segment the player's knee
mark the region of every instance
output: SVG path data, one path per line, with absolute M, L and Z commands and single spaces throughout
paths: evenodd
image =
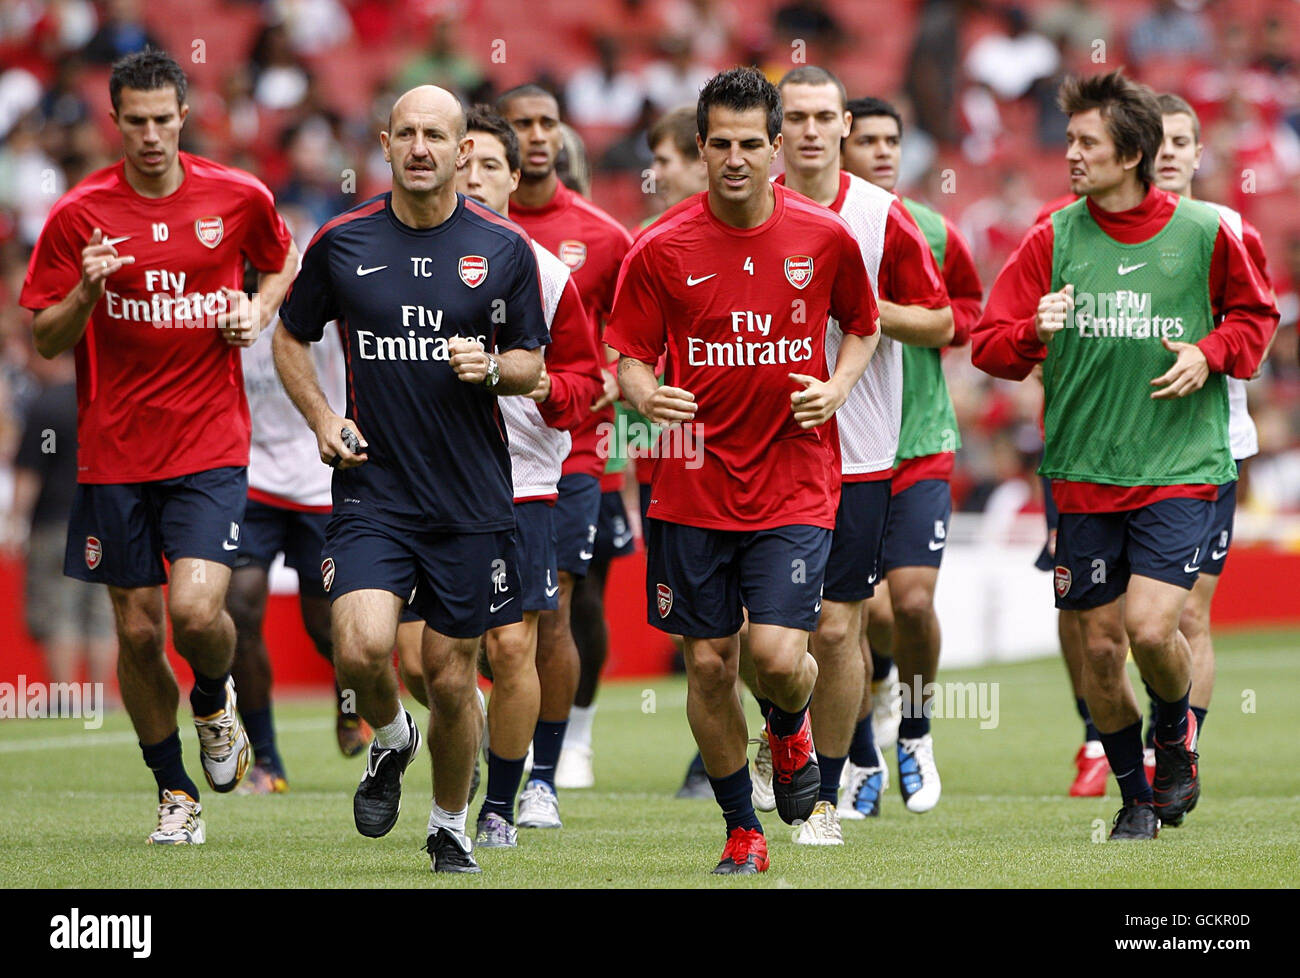
M 815 633 L 813 646 L 818 655 L 819 660 L 825 655 L 830 654 L 841 649 L 858 636 L 852 633 L 850 617 L 832 612 L 828 614 L 829 606 L 824 605 L 822 615 Z M 858 654 L 855 649 L 853 654 Z
M 1175 631 L 1164 621 L 1157 618 L 1140 617 L 1129 622 L 1128 627 L 1129 642 L 1134 649 L 1144 652 L 1164 649 L 1170 644 Z
M 204 640 L 216 627 L 224 606 L 205 593 L 178 597 L 172 601 L 169 608 L 172 624 L 174 639 L 179 645 Z
M 536 658 L 533 644 L 527 640 L 527 636 L 508 636 L 500 639 L 489 638 L 487 645 L 487 656 L 494 682 L 510 683 L 528 672 L 536 670 Z
M 429 699 L 428 707 L 444 717 L 458 713 L 472 704 L 477 708 L 474 695 L 475 677 L 474 669 L 464 669 L 460 663 L 450 663 L 432 673 L 426 673 L 425 681 Z
M 1085 664 L 1092 674 L 1096 676 L 1116 675 L 1122 673 L 1127 653 L 1126 643 L 1121 636 L 1107 634 L 1088 637 L 1083 651 Z
M 1186 637 L 1190 643 L 1205 636 L 1210 632 L 1210 620 L 1209 609 L 1189 601 L 1186 606 L 1180 618 L 1179 629 Z
M 690 684 L 701 694 L 710 698 L 716 698 L 728 696 L 734 688 L 736 677 L 734 665 L 730 666 L 720 655 L 709 653 L 697 653 L 690 674 Z
M 791 683 L 797 679 L 803 667 L 803 660 L 806 654 L 803 649 L 786 649 L 765 655 L 760 659 L 755 657 L 755 663 L 758 680 L 765 689 L 778 690 Z
M 362 629 L 344 628 L 335 636 L 334 649 L 334 663 L 338 673 L 351 675 L 378 672 L 388 665 L 388 657 L 391 653 L 392 645 L 391 641 L 381 641 L 379 636 L 369 633 Z
M 164 642 L 165 628 L 162 622 L 157 621 L 147 614 L 136 612 L 120 616 L 117 625 L 121 657 L 135 661 L 151 660 L 161 657 L 164 653 Z
M 894 597 L 893 607 L 894 625 L 909 629 L 917 629 L 926 626 L 933 615 L 933 595 L 927 588 L 913 588 L 901 591 Z

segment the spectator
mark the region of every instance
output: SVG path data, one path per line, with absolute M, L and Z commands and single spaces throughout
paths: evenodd
M 956 73 L 952 68 L 960 61 L 958 45 L 961 22 L 966 6 L 965 0 L 925 0 L 909 57 L 904 84 L 904 91 L 916 110 L 918 126 L 946 145 L 955 144 L 958 135 L 955 114 L 956 96 Z
M 1101 45 L 1100 50 L 1109 58 L 1111 54 L 1112 22 L 1109 14 L 1097 8 L 1092 0 L 1059 0 L 1042 10 L 1035 23 L 1036 30 L 1053 42 L 1064 42 L 1068 59 L 1081 61 L 1091 58 L 1097 44 Z
M 624 128 L 632 125 L 639 116 L 645 95 L 644 88 L 637 76 L 621 67 L 621 52 L 615 38 L 603 36 L 595 40 L 598 63 L 575 71 L 566 88 L 566 101 L 569 119 L 576 126 L 603 126 Z
M 312 57 L 336 48 L 350 40 L 352 35 L 352 22 L 347 12 L 337 0 L 276 0 L 277 11 L 285 26 L 290 44 L 295 52 L 303 56 Z
M 398 72 L 395 83 L 398 94 L 419 85 L 432 84 L 456 93 L 465 103 L 470 104 L 482 94 L 478 91 L 486 79 L 481 66 L 472 58 L 461 52 L 455 38 L 453 21 L 449 18 L 438 19 L 432 26 L 427 49 L 413 56 Z
M 1144 18 L 1136 22 L 1129 33 L 1128 52 L 1131 62 L 1140 67 L 1147 60 L 1162 57 L 1208 59 L 1211 55 L 1211 34 L 1202 14 L 1180 6 L 1172 0 L 1157 0 L 1154 10 Z
M 640 116 L 628 132 L 614 141 L 600 157 L 599 170 L 612 172 L 625 171 L 642 172 L 649 168 L 653 160 L 645 141 L 645 135 L 659 114 L 648 98 L 643 104 Z
M 309 72 L 292 49 L 284 24 L 267 24 L 255 40 L 249 59 L 253 74 L 253 98 L 260 107 L 270 110 L 286 110 L 296 105 L 306 96 L 310 83 Z
M 792 0 L 776 10 L 773 19 L 773 27 L 778 36 L 787 42 L 798 39 L 829 48 L 835 48 L 844 38 L 844 29 L 827 8 L 825 0 Z
M 149 47 L 162 48 L 161 44 L 148 30 L 144 23 L 139 0 L 108 0 L 105 22 L 90 40 L 82 54 L 89 62 L 109 65 L 127 55 Z
M 987 86 L 1002 101 L 1013 101 L 1026 95 L 1037 80 L 1051 76 L 1058 69 L 1059 55 L 1054 43 L 1029 28 L 1025 13 L 1019 7 L 1009 7 L 1002 12 L 1004 32 L 987 34 L 973 45 L 966 58 L 965 67 L 970 78 Z
M 8 139 L 0 148 L 0 205 L 10 209 L 18 215 L 18 235 L 25 245 L 35 245 L 49 210 L 66 189 L 63 173 L 45 152 L 39 141 L 39 126 L 36 116 L 29 114 L 15 126 Z
M 710 68 L 694 60 L 690 41 L 686 36 L 670 36 L 660 39 L 659 46 L 663 58 L 648 65 L 643 72 L 644 85 L 649 99 L 660 113 L 669 111 L 677 106 L 697 101 L 700 91 L 713 73 Z
M 41 381 L 40 391 L 29 408 L 15 462 L 13 502 L 9 514 L 12 541 L 20 546 L 25 539 L 27 551 L 25 601 L 26 623 L 30 635 L 44 648 L 51 680 L 56 683 L 78 683 L 83 662 L 90 682 L 110 684 L 114 675 L 116 647 L 112 610 L 106 587 L 70 579 L 63 574 L 68 519 L 77 485 L 77 402 L 73 356 L 67 352 L 51 361 L 33 357 L 32 367 Z
M 660 21 L 667 33 L 687 38 L 691 44 L 694 58 L 713 66 L 721 65 L 733 46 L 732 39 L 738 24 L 738 17 L 734 6 L 720 0 L 667 0 L 660 9 Z

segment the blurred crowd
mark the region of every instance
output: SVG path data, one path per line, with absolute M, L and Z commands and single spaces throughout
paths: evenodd
M 957 222 L 971 243 L 986 289 L 1044 202 L 1064 192 L 1063 121 L 1053 99 L 1063 76 L 1122 66 L 1155 88 L 1182 93 L 1201 114 L 1207 151 L 1194 191 L 1240 209 L 1263 233 L 1284 323 L 1262 377 L 1251 386 L 1251 406 L 1260 428 L 1261 455 L 1246 470 L 1246 510 L 1300 511 L 1300 359 L 1297 354 L 1300 263 L 1300 4 L 1286 0 L 910 0 L 613 0 L 580 4 L 523 0 L 113 0 L 0 0 L 0 513 L 12 512 L 13 464 L 26 420 L 44 385 L 30 342 L 30 316 L 16 301 L 33 243 L 53 202 L 87 174 L 118 159 L 118 145 L 108 117 L 107 72 L 112 60 L 151 43 L 168 49 L 192 76 L 183 148 L 251 170 L 270 185 L 301 246 L 326 219 L 389 185 L 377 138 L 395 94 L 418 83 L 437 83 L 476 103 L 522 81 L 538 81 L 557 93 L 564 116 L 585 141 L 593 199 L 631 227 L 661 207 L 644 179 L 651 160 L 644 133 L 666 110 L 693 102 L 700 85 L 719 68 L 736 63 L 760 64 L 775 80 L 795 63 L 824 64 L 845 79 L 851 97 L 873 94 L 894 100 L 905 116 L 902 191 L 925 200 Z M 971 368 L 967 352 L 953 349 L 945 359 L 964 441 L 953 485 L 959 509 L 981 511 L 993 496 L 1031 509 L 1042 502 L 1035 478 L 1040 394 L 1032 385 L 999 383 Z M 27 531 L 9 518 L 0 537 L 11 548 Z

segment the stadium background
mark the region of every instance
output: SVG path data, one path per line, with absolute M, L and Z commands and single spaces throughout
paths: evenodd
M 119 143 L 107 115 L 108 64 L 150 41 L 170 51 L 189 73 L 191 109 L 182 147 L 250 170 L 269 184 L 301 245 L 328 217 L 389 186 L 375 137 L 397 92 L 430 81 L 479 102 L 520 81 L 541 80 L 560 95 L 565 118 L 584 136 L 593 170 L 591 197 L 629 227 L 656 211 L 658 202 L 642 188 L 649 157 L 643 134 L 658 113 L 687 101 L 713 71 L 735 63 L 760 63 L 775 80 L 798 59 L 835 69 L 853 96 L 875 94 L 896 100 L 906 117 L 902 188 L 955 219 L 970 239 L 986 288 L 1043 203 L 1063 192 L 1062 119 L 1052 101 L 1061 76 L 1122 65 L 1155 88 L 1183 93 L 1202 115 L 1207 151 L 1195 191 L 1236 207 L 1262 230 L 1283 323 L 1264 376 L 1249 389 L 1262 450 L 1245 468 L 1237 542 L 1216 603 L 1216 623 L 1226 627 L 1300 623 L 1300 372 L 1297 345 L 1300 276 L 1300 4 L 1287 0 L 1138 3 L 1121 0 L 1028 0 L 1017 7 L 974 0 L 612 0 L 584 4 L 521 0 L 330 0 L 139 2 L 135 0 L 6 0 L 0 4 L 0 514 L 10 514 L 12 456 L 35 391 L 29 315 L 16 302 L 32 245 L 53 202 L 86 174 L 119 158 Z M 1053 653 L 1056 639 L 1047 578 L 1029 566 L 1042 541 L 1041 497 L 1033 471 L 1039 446 L 1037 389 L 993 380 L 973 369 L 964 349 L 944 359 L 964 442 L 953 479 L 956 514 L 938 600 L 948 665 Z M 611 577 L 611 676 L 647 675 L 669 669 L 672 649 L 645 622 L 640 556 L 617 562 Z M 22 528 L 7 518 L 0 525 L 0 681 L 44 676 L 39 648 L 25 632 L 22 609 Z M 266 630 L 281 684 L 321 684 L 329 674 L 307 645 L 291 596 L 273 597 Z M 276 577 L 279 591 L 293 588 L 290 574 Z

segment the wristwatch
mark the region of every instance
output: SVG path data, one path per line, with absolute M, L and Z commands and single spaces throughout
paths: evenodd
M 497 359 L 490 354 L 486 354 L 489 362 L 485 378 L 482 383 L 484 387 L 490 390 L 494 388 L 498 383 L 500 379 L 500 368 Z

